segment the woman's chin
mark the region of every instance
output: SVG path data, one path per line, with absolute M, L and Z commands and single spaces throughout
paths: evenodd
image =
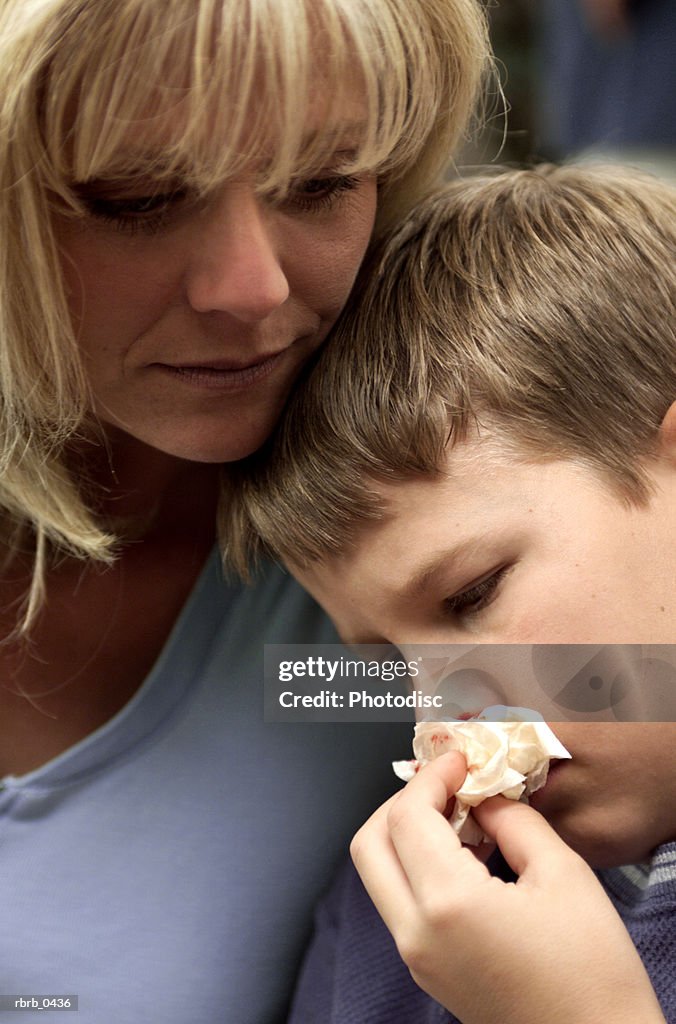
M 132 449 L 137 446 L 145 448 L 150 454 L 154 452 L 180 460 L 206 464 L 222 464 L 241 460 L 254 453 L 265 443 L 275 426 L 276 416 L 265 416 L 253 424 L 242 417 L 239 422 L 233 423 L 230 417 L 227 422 L 213 424 L 174 423 L 166 430 L 162 424 L 152 430 L 142 426 L 135 430 L 132 424 L 106 423 L 104 429 L 114 450 Z

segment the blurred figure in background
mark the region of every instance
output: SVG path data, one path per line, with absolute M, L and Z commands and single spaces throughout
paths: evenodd
M 621 159 L 676 180 L 676 74 L 673 67 L 676 48 L 676 5 L 673 0 L 541 0 L 541 19 L 540 152 L 553 159 L 593 152 L 594 158 Z

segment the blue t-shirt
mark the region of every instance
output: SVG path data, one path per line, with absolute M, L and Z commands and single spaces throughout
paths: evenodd
M 401 734 L 393 726 L 265 724 L 263 720 L 263 643 L 336 641 L 332 628 L 312 600 L 287 575 L 272 567 L 254 588 L 225 585 L 215 552 L 204 570 L 153 670 L 133 699 L 103 727 L 35 772 L 2 780 L 0 796 L 0 995 L 79 995 L 78 1024 L 187 1024 L 278 1024 L 283 1021 L 297 965 L 309 933 L 313 907 L 354 830 L 391 789 L 389 760 L 403 748 Z M 44 1020 L 44 1011 L 0 1012 L 2 1022 Z

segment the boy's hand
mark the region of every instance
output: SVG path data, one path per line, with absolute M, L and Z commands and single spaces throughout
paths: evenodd
M 524 804 L 496 796 L 473 811 L 482 828 L 494 840 L 519 878 L 515 884 L 494 879 L 470 848 L 463 847 L 445 817 L 449 802 L 466 775 L 465 759 L 454 751 L 432 762 L 369 819 L 353 840 L 351 856 L 416 983 L 467 1024 L 594 1024 L 609 1019 L 615 1024 L 665 1024 L 646 972 L 628 934 L 589 866 L 559 838 L 541 815 Z

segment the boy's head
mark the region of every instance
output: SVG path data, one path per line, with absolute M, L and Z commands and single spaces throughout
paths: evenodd
M 238 469 L 224 513 L 225 554 L 242 570 L 251 555 L 264 550 L 287 562 L 351 640 L 388 640 L 396 644 L 461 642 L 638 644 L 676 643 L 676 415 L 675 302 L 676 198 L 670 187 L 622 171 L 543 168 L 457 182 L 422 204 L 366 268 L 352 306 L 291 403 L 286 417 L 269 447 Z M 574 759 L 559 766 L 533 801 L 570 845 L 598 866 L 644 859 L 657 844 L 676 838 L 676 747 L 673 722 L 566 721 L 555 729 Z
M 351 640 L 405 642 L 675 643 L 676 599 L 676 382 L 675 307 L 676 193 L 669 186 L 619 169 L 541 168 L 457 181 L 421 204 L 384 246 L 363 275 L 352 306 L 298 393 L 271 444 L 239 469 L 223 525 L 227 554 L 240 569 L 261 548 L 288 563 Z

